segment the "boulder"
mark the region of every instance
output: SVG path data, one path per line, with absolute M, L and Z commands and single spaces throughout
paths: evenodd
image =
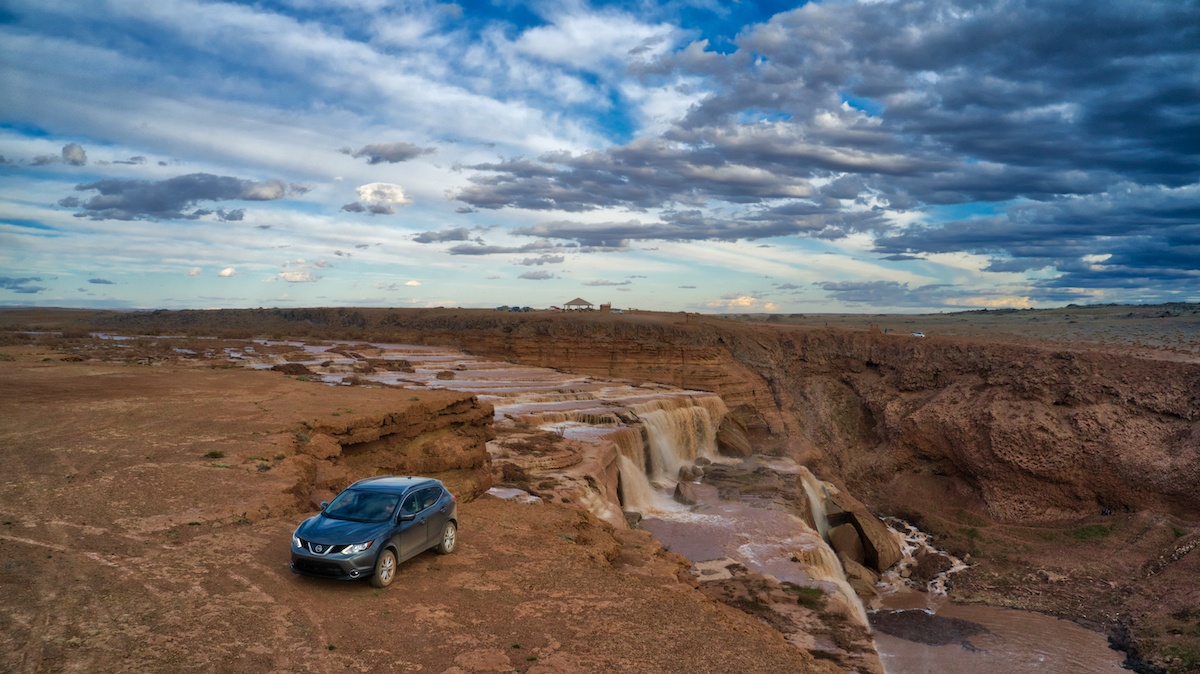
M 680 466 L 678 474 L 678 479 L 682 482 L 693 482 L 699 479 L 703 476 L 703 469 L 698 466 L 690 465 Z
M 903 557 L 899 541 L 883 522 L 870 513 L 863 504 L 847 494 L 840 492 L 828 494 L 825 505 L 828 521 L 831 528 L 846 524 L 852 525 L 857 531 L 864 549 L 866 565 L 880 572 L 886 571 Z
M 697 502 L 697 495 L 693 484 L 681 482 L 676 485 L 673 497 L 676 502 L 686 505 L 695 505 Z
M 852 524 L 843 524 L 829 530 L 828 535 L 830 545 L 835 552 L 860 564 L 865 561 L 865 550 L 857 530 Z
M 875 586 L 879 579 L 879 574 L 848 557 L 844 555 L 839 555 L 839 560 L 842 565 L 848 582 L 858 595 L 865 600 L 869 600 L 878 596 L 878 592 Z
M 630 529 L 637 529 L 639 526 L 643 518 L 643 514 L 641 512 L 632 510 L 622 510 L 626 523 Z

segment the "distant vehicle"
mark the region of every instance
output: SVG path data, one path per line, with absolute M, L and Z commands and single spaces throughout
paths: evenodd
M 384 476 L 356 481 L 328 504 L 322 503 L 322 512 L 304 521 L 294 532 L 291 550 L 291 570 L 299 574 L 344 580 L 369 578 L 372 585 L 382 588 L 390 585 L 395 578 L 398 565 L 432 548 L 442 555 L 453 552 L 457 544 L 457 500 L 440 481 L 431 478 Z
M 922 338 L 926 336 L 923 332 L 917 332 L 913 332 L 912 331 L 911 336 L 916 337 L 922 337 Z
M 495 308 L 496 311 L 508 311 L 509 307 L 507 305 L 503 305 Z
M 622 314 L 624 310 L 620 309 L 611 309 L 611 313 L 616 314 Z

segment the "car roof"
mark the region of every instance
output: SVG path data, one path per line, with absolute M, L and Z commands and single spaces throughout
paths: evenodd
M 349 489 L 389 492 L 398 494 L 403 493 L 415 487 L 441 485 L 439 481 L 431 478 L 406 476 L 378 476 L 360 480 L 350 485 Z

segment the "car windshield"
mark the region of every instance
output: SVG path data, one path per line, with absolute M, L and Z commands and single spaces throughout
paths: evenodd
M 392 516 L 400 499 L 399 495 L 368 491 L 346 490 L 337 496 L 326 508 L 323 513 L 327 517 L 339 519 L 363 522 L 381 522 L 389 520 Z

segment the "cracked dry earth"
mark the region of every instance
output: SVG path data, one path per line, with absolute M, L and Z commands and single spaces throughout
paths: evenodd
M 4 348 L 13 359 L 0 362 L 0 623 L 0 672 L 369 672 L 822 672 L 830 667 L 787 644 L 781 635 L 751 617 L 709 599 L 678 577 L 688 563 L 663 549 L 643 531 L 618 532 L 574 509 L 550 504 L 523 505 L 486 496 L 460 504 L 461 546 L 448 557 L 428 552 L 403 565 L 397 581 L 388 589 L 298 577 L 289 571 L 289 536 L 309 506 L 295 492 L 293 430 L 298 422 L 340 409 L 403 409 L 414 393 L 330 387 L 288 379 L 276 373 L 60 362 L 56 353 Z M 213 449 L 225 453 L 219 460 L 202 456 Z

